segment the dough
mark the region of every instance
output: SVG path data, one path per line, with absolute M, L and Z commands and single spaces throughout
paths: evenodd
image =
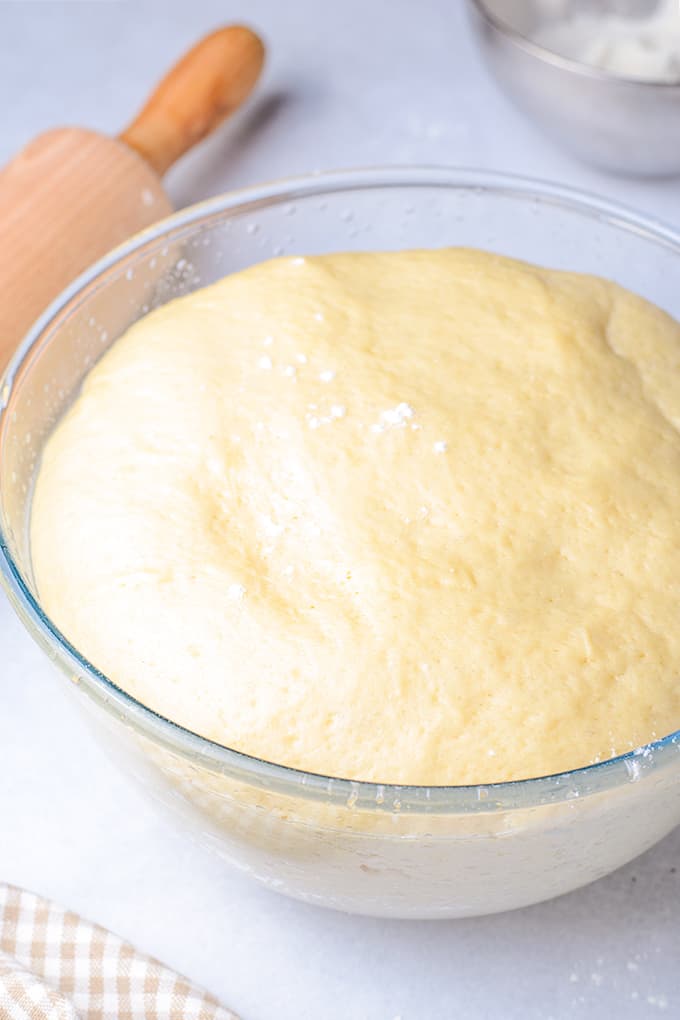
M 395 783 L 459 784 L 516 779 L 573 769 L 626 751 L 680 727 L 680 326 L 661 311 L 603 279 L 540 269 L 476 250 L 450 250 L 279 259 L 259 265 L 152 312 L 127 332 L 91 371 L 77 399 L 46 444 L 34 498 L 31 548 L 38 589 L 47 612 L 73 643 L 112 680 L 163 715 L 223 744 L 273 761 L 328 775 Z

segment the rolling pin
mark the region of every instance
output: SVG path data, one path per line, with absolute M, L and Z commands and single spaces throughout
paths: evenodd
M 0 251 L 0 372 L 30 326 L 59 292 L 92 262 L 133 234 L 172 212 L 172 206 L 162 187 L 161 177 L 175 161 L 241 105 L 256 84 L 264 59 L 264 46 L 257 35 L 241 25 L 222 28 L 202 39 L 166 75 L 130 126 L 115 139 L 81 128 L 62 128 L 49 131 L 32 140 L 0 173 L 0 221 L 3 230 Z

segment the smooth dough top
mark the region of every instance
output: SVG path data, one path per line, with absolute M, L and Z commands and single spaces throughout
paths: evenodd
M 516 779 L 567 770 L 626 751 L 680 727 L 680 326 L 663 312 L 605 280 L 536 268 L 478 250 L 448 250 L 278 259 L 259 265 L 152 312 L 127 332 L 91 371 L 77 399 L 46 444 L 34 498 L 31 548 L 38 589 L 48 614 L 77 647 L 116 683 L 165 716 L 226 745 L 273 761 L 328 775 L 395 783 L 458 784 Z

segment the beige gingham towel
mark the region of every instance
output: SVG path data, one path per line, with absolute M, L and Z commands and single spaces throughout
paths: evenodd
M 132 946 L 105 929 L 32 893 L 0 883 L 0 1020 L 237 1020 L 234 1014 L 224 1008 L 210 995 L 153 959 L 136 951 Z

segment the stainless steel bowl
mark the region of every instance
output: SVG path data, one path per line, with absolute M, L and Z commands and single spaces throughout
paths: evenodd
M 627 79 L 561 56 L 532 41 L 531 35 L 541 21 L 541 10 L 538 0 L 469 0 L 473 26 L 489 66 L 504 92 L 558 143 L 584 161 L 614 172 L 639 176 L 664 176 L 680 173 L 680 83 Z M 621 9 L 615 0 L 598 0 L 602 11 Z

